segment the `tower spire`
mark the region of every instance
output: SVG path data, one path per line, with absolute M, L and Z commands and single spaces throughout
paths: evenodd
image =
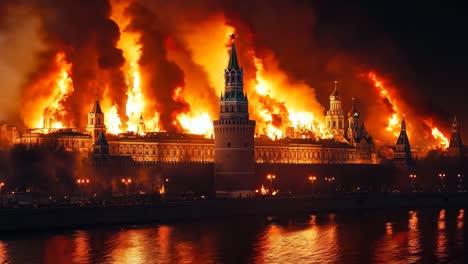
M 334 82 L 334 90 L 332 94 L 330 95 L 331 99 L 337 99 L 339 98 L 339 94 L 337 86 L 338 82 L 336 79 Z
M 462 140 L 460 134 L 458 130 L 458 126 L 456 117 L 455 115 L 452 125 L 450 142 L 449 143 L 448 152 L 449 156 L 455 157 L 456 156 L 461 156 L 463 151 L 463 145 Z
M 240 68 L 239 66 L 234 42 L 235 42 L 235 35 L 233 32 L 230 36 L 231 42 L 231 49 L 229 61 L 228 65 L 228 69 L 230 70 L 234 69 L 235 70 L 239 70 Z
M 406 131 L 406 128 L 405 115 L 403 114 L 401 125 L 401 131 Z

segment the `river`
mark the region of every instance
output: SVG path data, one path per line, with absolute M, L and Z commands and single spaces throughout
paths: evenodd
M 150 225 L 134 226 L 116 226 L 79 230 L 28 233 L 0 235 L 0 263 L 143 263 L 446 263 L 468 263 L 468 238 L 466 209 L 425 209 L 421 210 L 386 210 L 355 212 L 323 213 L 298 216 L 221 218 Z

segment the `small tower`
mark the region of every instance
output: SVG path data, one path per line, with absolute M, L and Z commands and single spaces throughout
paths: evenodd
M 93 148 L 93 154 L 98 155 L 108 155 L 109 153 L 109 145 L 107 140 L 103 131 L 101 131 L 98 136 L 94 143 Z
M 344 135 L 345 123 L 345 115 L 342 109 L 341 101 L 337 86 L 338 81 L 334 81 L 334 90 L 330 97 L 330 108 L 327 112 L 326 117 L 326 125 L 327 129 L 331 134 L 335 136 L 340 135 Z
M 232 40 L 229 62 L 227 67 L 224 72 L 225 82 L 224 94 L 221 94 L 219 103 L 220 107 L 219 118 L 218 120 L 213 121 L 215 146 L 215 187 L 217 194 L 227 193 L 232 196 L 247 195 L 254 190 L 254 141 L 255 121 L 249 120 L 248 103 L 247 95 L 243 91 L 243 69 L 239 66 L 234 41 L 234 34 L 231 34 L 231 42 Z
M 403 115 L 401 126 L 401 131 L 395 146 L 394 151 L 394 156 L 393 160 L 395 165 L 402 166 L 406 167 L 411 166 L 415 163 L 414 162 L 411 155 L 411 149 L 408 137 L 406 131 L 406 123 Z
M 458 130 L 458 126 L 456 117 L 456 115 L 452 124 L 450 141 L 448 149 L 448 156 L 453 157 L 461 157 L 462 155 L 462 150 L 463 146 L 460 134 Z
M 88 133 L 92 136 L 93 140 L 97 138 L 101 132 L 104 133 L 106 132 L 106 128 L 104 122 L 104 115 L 102 111 L 97 97 L 96 96 L 95 102 L 92 109 L 88 114 L 88 124 L 86 129 Z
M 348 125 L 347 136 L 350 143 L 354 145 L 355 144 L 355 140 L 359 137 L 359 124 L 360 114 L 356 108 L 356 102 L 355 98 L 352 98 L 352 107 L 349 113 L 348 114 Z
M 146 129 L 143 117 L 142 118 L 142 114 L 141 114 L 138 125 L 137 130 L 137 134 L 140 135 L 145 135 L 146 131 Z

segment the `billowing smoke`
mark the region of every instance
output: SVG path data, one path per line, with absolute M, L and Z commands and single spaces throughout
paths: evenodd
M 66 53 L 66 61 L 72 65 L 73 94 L 63 99 L 64 108 L 72 125 L 84 129 L 84 118 L 95 95 L 107 97 L 118 105 L 119 115 L 124 120 L 128 87 L 127 74 L 121 69 L 128 61 L 118 44 L 123 31 L 139 34 L 140 56 L 138 62 L 142 76 L 141 85 L 145 94 L 147 115 L 158 113 L 161 128 L 165 130 L 182 130 L 179 121 L 180 114 L 195 115 L 207 111 L 211 119 L 217 118 L 217 99 L 223 87 L 223 69 L 227 62 L 227 35 L 233 31 L 237 32 L 236 46 L 240 62 L 245 74 L 245 87 L 249 97 L 251 117 L 264 122 L 269 122 L 277 128 L 291 125 L 288 119 L 293 112 L 309 111 L 318 119 L 322 119 L 333 87 L 333 81 L 337 79 L 345 111 L 351 108 L 351 97 L 357 97 L 359 111 L 374 138 L 385 138 L 385 144 L 394 144 L 394 135 L 385 130 L 388 119 L 394 112 L 389 101 L 381 98 L 378 90 L 366 76 L 373 70 L 385 79 L 394 99 L 398 101 L 399 113 L 406 113 L 408 120 L 429 120 L 444 132 L 448 132 L 447 113 L 432 104 L 427 95 L 421 94 L 422 87 L 413 82 L 414 74 L 395 45 L 349 2 L 337 5 L 335 1 L 249 1 L 245 2 L 208 0 L 194 2 L 186 1 L 114 0 L 78 1 L 68 0 L 3 2 L 0 9 L 3 13 L 0 30 L 0 52 L 26 50 L 17 58 L 1 57 L 0 66 L 12 69 L 9 90 L 12 97 L 22 95 L 21 104 L 4 104 L 13 112 L 20 112 L 19 105 L 25 113 L 33 113 L 35 104 L 30 101 L 49 92 L 40 82 L 58 70 L 53 60 L 59 51 Z M 112 14 L 117 5 L 125 7 L 123 14 L 130 22 L 125 27 L 116 22 Z M 427 131 L 429 121 L 422 125 L 414 124 L 415 130 Z M 267 120 L 262 117 L 261 110 L 272 112 L 271 118 Z M 271 90 L 259 91 L 258 85 L 274 86 Z M 421 133 L 421 142 L 431 137 L 430 132 Z M 19 43 L 13 47 L 5 44 L 4 38 Z M 33 37 L 29 44 L 24 36 L 28 29 Z M 26 64 L 20 63 L 27 55 L 33 58 Z M 18 13 L 24 16 L 20 23 L 14 18 Z M 12 6 L 23 12 L 4 11 Z M 269 79 L 263 83 L 261 76 Z
M 45 45 L 42 41 L 38 32 L 40 25 L 40 19 L 35 13 L 33 9 L 25 5 L 13 4 L 14 1 L 5 1 L 0 6 L 0 78 L 2 81 L 2 96 L 0 96 L 0 120 L 4 120 L 10 122 L 15 122 L 18 126 L 22 123 L 19 119 L 22 89 L 25 83 L 36 67 L 38 62 L 34 58 L 40 51 L 44 49 Z
M 155 99 L 157 104 L 155 106 L 160 114 L 160 119 L 163 130 L 177 130 L 177 126 L 174 125 L 174 120 L 179 113 L 187 112 L 191 106 L 181 97 L 175 94 L 177 89 L 183 89 L 185 86 L 185 78 L 184 73 L 177 64 L 167 59 L 167 50 L 166 46 L 170 36 L 167 31 L 154 13 L 140 4 L 132 3 L 126 10 L 127 15 L 132 18 L 127 30 L 140 33 L 140 44 L 142 45 L 141 56 L 139 63 L 143 71 L 143 75 L 145 80 L 146 91 L 149 97 Z

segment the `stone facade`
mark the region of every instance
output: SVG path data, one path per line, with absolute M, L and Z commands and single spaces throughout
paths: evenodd
M 19 142 L 23 144 L 41 144 L 50 140 L 54 140 L 68 151 L 80 152 L 86 155 L 110 156 L 127 160 L 127 158 L 140 165 L 160 163 L 213 163 L 218 190 L 232 191 L 239 190 L 252 190 L 251 186 L 242 186 L 242 178 L 254 176 L 255 164 L 378 164 L 372 138 L 365 129 L 353 98 L 353 106 L 348 115 L 348 122 L 345 122 L 345 115 L 341 105 L 341 101 L 336 82 L 334 91 L 330 97 L 330 109 L 327 113 L 326 122 L 328 131 L 334 135 L 333 139 L 298 138 L 290 137 L 274 140 L 264 136 L 254 138 L 256 121 L 249 119 L 247 94 L 243 91 L 243 70 L 239 65 L 233 40 L 228 67 L 224 70 L 225 84 L 224 92 L 220 95 L 219 107 L 219 119 L 214 121 L 214 138 L 210 139 L 199 135 L 159 132 L 146 132 L 143 119 L 141 117 L 137 133 L 126 133 L 118 135 L 106 134 L 104 116 L 97 98 L 88 116 L 88 123 L 85 134 L 71 129 L 48 130 L 49 134 L 43 134 L 39 131 L 30 130 L 21 137 Z

